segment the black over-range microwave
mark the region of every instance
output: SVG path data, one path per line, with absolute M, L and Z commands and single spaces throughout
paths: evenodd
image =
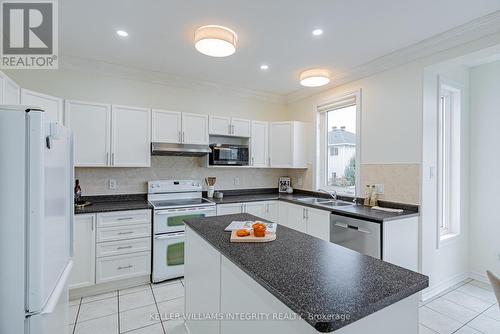
M 226 165 L 249 166 L 249 150 L 247 145 L 221 144 L 211 144 L 210 148 L 212 152 L 209 155 L 209 165 Z

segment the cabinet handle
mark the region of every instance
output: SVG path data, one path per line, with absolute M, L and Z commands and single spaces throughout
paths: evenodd
M 185 140 L 185 133 L 186 132 L 182 131 L 182 141 L 184 144 Z
M 111 162 L 113 166 L 115 162 L 115 156 L 114 151 L 111 155 Z
M 130 245 L 128 246 L 123 246 L 117 247 L 117 250 L 128 249 L 132 248 L 134 246 Z
M 232 133 L 234 136 L 235 130 L 234 129 L 234 125 L 231 125 L 232 129 Z
M 92 220 L 91 227 L 91 231 L 94 231 L 94 220 Z
M 305 219 L 305 210 L 303 207 L 303 219 Z
M 110 164 L 109 157 L 109 152 L 107 152 L 106 155 L 106 165 L 109 165 Z
M 122 218 L 117 218 L 118 221 L 131 220 L 134 218 L 132 217 L 120 217 Z
M 126 266 L 120 266 L 116 269 L 120 270 L 133 268 L 133 265 L 130 265 Z
M 308 213 L 308 209 L 306 207 L 305 210 L 305 218 L 308 219 L 309 217 Z
M 127 231 L 129 232 L 119 232 L 118 235 L 123 235 L 132 234 L 135 232 L 131 231 Z
M 271 157 L 268 157 L 268 165 L 271 166 Z
M 182 142 L 182 135 L 180 130 L 178 133 L 178 141 L 181 142 Z
M 228 134 L 231 134 L 231 124 L 228 124 Z
M 251 160 L 251 165 L 254 166 L 254 157 L 252 157 Z

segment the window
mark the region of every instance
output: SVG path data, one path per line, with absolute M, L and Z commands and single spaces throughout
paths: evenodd
M 319 127 L 318 140 L 316 178 L 316 188 L 321 188 L 347 195 L 356 196 L 356 186 L 359 182 L 359 151 L 358 147 L 359 135 L 359 92 L 355 92 L 328 101 L 328 102 L 316 107 L 318 112 L 318 123 Z
M 438 159 L 438 171 L 437 175 L 438 195 L 437 203 L 438 211 L 438 219 L 440 240 L 445 240 L 460 234 L 460 159 L 461 129 L 460 125 L 461 111 L 461 94 L 460 87 L 451 83 L 441 80 L 438 105 L 438 141 L 437 145 Z

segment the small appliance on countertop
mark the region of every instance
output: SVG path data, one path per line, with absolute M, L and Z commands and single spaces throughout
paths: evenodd
M 153 207 L 153 266 L 152 281 L 155 283 L 175 278 L 184 276 L 184 233 L 185 229 L 184 220 L 190 218 L 200 218 L 216 215 L 216 207 L 214 203 L 202 198 L 202 182 L 199 180 L 159 180 L 148 182 L 148 200 Z

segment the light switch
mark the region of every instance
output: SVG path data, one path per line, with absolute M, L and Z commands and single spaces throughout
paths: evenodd
M 235 186 L 239 186 L 240 184 L 240 179 L 239 177 L 235 177 L 233 181 L 233 183 Z
M 384 194 L 384 184 L 375 184 L 376 192 L 379 194 Z
M 112 190 L 116 190 L 117 185 L 117 181 L 114 179 L 109 179 L 109 189 Z

